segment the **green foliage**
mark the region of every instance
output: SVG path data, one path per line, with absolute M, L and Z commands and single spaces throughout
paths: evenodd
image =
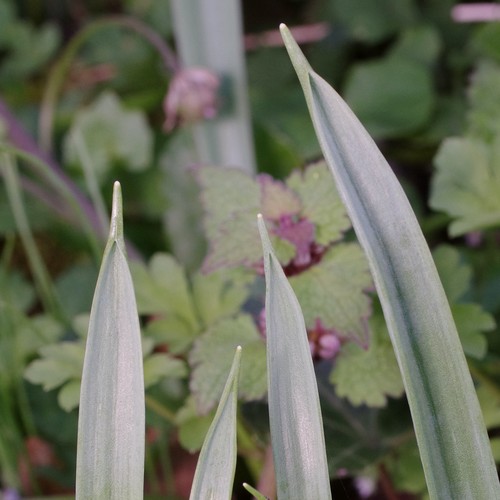
M 429 70 L 426 66 L 407 57 L 403 57 L 398 55 L 379 61 L 363 63 L 353 68 L 346 82 L 345 97 L 351 107 L 373 136 L 380 138 L 407 136 L 418 131 L 429 121 L 435 104 L 431 78 Z
M 198 451 L 211 424 L 236 345 L 244 343 L 238 424 L 240 457 L 251 472 L 249 482 L 256 484 L 268 441 L 262 263 L 255 213 L 262 212 L 276 253 L 302 307 L 320 393 L 330 478 L 346 475 L 380 479 L 381 469 L 396 489 L 426 496 L 409 414 L 388 336 L 381 320 L 367 263 L 354 237 L 349 217 L 322 161 L 316 135 L 304 114 L 303 97 L 285 51 L 269 35 L 245 38 L 256 153 L 260 174 L 254 177 L 218 165 L 200 166 L 191 128 L 164 134 L 161 104 L 177 63 L 174 53 L 168 65 L 172 26 L 170 11 L 161 0 L 127 0 L 115 5 L 124 16 L 102 18 L 112 11 L 104 4 L 85 2 L 75 11 L 68 6 L 0 0 L 0 138 L 38 158 L 50 177 L 28 160 L 19 158 L 19 182 L 27 190 L 22 200 L 36 247 L 45 261 L 65 318 L 56 318 L 44 307 L 21 252 L 11 208 L 4 189 L 0 189 L 0 425 L 0 489 L 14 487 L 24 496 L 33 490 L 45 495 L 73 488 L 76 421 L 84 348 L 90 308 L 101 252 L 95 202 L 117 177 L 127 197 L 125 216 L 133 280 L 140 314 L 148 429 L 146 471 L 147 489 L 162 498 L 174 491 L 162 489 L 178 472 L 178 460 L 169 471 L 170 448 L 176 437 L 186 450 Z M 327 3 L 289 3 L 279 11 L 308 26 L 307 57 L 338 87 L 379 143 L 385 156 L 409 192 L 434 257 L 473 377 L 488 430 L 498 428 L 498 323 L 500 319 L 500 267 L 496 229 L 500 221 L 498 198 L 500 62 L 498 23 L 455 24 L 450 16 L 453 0 L 417 4 L 412 0 L 384 0 L 376 3 L 343 0 Z M 21 477 L 18 464 L 24 466 L 31 436 L 42 436 L 51 451 L 47 465 L 31 464 L 29 478 Z M 258 32 L 262 26 L 257 3 L 244 7 L 249 32 Z M 320 338 L 338 341 L 338 349 L 325 360 L 318 349 Z M 495 460 L 500 463 L 499 439 L 490 440 Z M 88 170 L 98 182 L 89 198 Z M 55 99 L 49 99 L 55 75 L 60 80 Z M 467 236 L 450 241 L 441 230 L 447 224 L 450 236 Z M 424 204 L 431 180 L 430 211 Z M 434 174 L 427 169 L 436 150 Z M 45 122 L 46 112 L 53 115 L 54 126 Z M 56 68 L 63 59 L 66 65 L 62 74 Z M 374 161 L 365 161 L 364 176 Z M 229 144 L 241 157 L 237 143 Z
M 450 236 L 459 236 L 471 231 L 486 229 L 500 224 L 500 207 L 497 194 L 500 187 L 497 170 L 500 164 L 500 130 L 498 126 L 498 117 L 500 110 L 498 105 L 500 74 L 500 66 L 490 61 L 482 64 L 477 68 L 469 90 L 470 106 L 468 113 L 468 128 L 464 136 L 450 138 L 443 142 L 435 158 L 436 173 L 433 179 L 432 190 L 429 202 L 432 208 L 446 212 L 453 220 L 449 227 Z
M 112 164 L 119 163 L 132 171 L 141 171 L 150 166 L 152 159 L 152 135 L 143 112 L 127 110 L 114 93 L 105 92 L 90 106 L 76 114 L 72 126 L 65 139 L 64 148 L 65 161 L 69 164 L 77 164 L 77 156 L 74 143 L 76 134 L 82 137 L 88 148 L 92 167 L 99 178 L 104 178 Z
M 487 353 L 487 342 L 485 333 L 494 329 L 496 325 L 494 318 L 478 304 L 466 302 L 466 298 L 471 289 L 472 271 L 471 266 L 462 261 L 459 251 L 453 247 L 441 244 L 433 253 L 434 260 L 446 293 L 462 344 L 465 353 L 473 358 L 482 359 Z
M 17 18 L 13 4 L 4 0 L 0 4 L 0 49 L 4 55 L 0 68 L 0 79 L 2 87 L 7 87 L 31 76 L 45 65 L 53 55 L 60 42 L 60 35 L 58 30 L 54 25 L 46 24 L 38 28 Z
M 192 373 L 190 387 L 200 412 L 205 413 L 211 409 L 219 400 L 225 378 L 230 366 L 231 356 L 236 346 L 240 345 L 244 351 L 242 358 L 241 372 L 242 376 L 239 388 L 240 396 L 245 400 L 253 400 L 262 398 L 266 391 L 266 367 L 265 345 L 251 317 L 243 314 L 232 318 L 220 321 L 206 331 L 195 343 L 189 357 Z M 216 358 L 218 363 L 213 364 Z
M 380 313 L 370 319 L 370 326 L 372 334 L 369 348 L 364 349 L 354 344 L 347 345 L 338 357 L 330 377 L 330 381 L 334 384 L 337 395 L 345 397 L 354 405 L 364 404 L 373 408 L 386 406 L 388 396 L 398 398 L 405 392 L 400 372 L 383 317 Z

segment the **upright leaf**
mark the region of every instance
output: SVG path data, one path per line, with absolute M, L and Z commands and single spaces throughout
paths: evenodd
M 331 495 L 321 412 L 314 370 L 305 325 L 300 306 L 272 248 L 262 216 L 259 216 L 258 222 L 263 248 L 266 283 L 266 311 L 268 386 L 270 426 L 276 476 L 278 498 L 282 500 L 291 499 L 313 499 L 317 500 L 330 499 Z
M 213 500 L 230 499 L 232 493 L 237 455 L 236 434 L 236 424 L 238 379 L 242 347 L 238 346 L 235 353 L 231 369 L 214 419 L 205 439 L 200 455 L 194 478 L 190 496 L 190 500 Z
M 110 232 L 101 267 L 91 311 L 81 388 L 78 439 L 76 485 L 76 500 L 137 500 L 143 498 L 145 411 L 143 371 L 140 331 L 133 285 L 126 259 L 123 231 L 121 189 L 119 183 L 114 183 L 113 206 Z
M 409 203 L 392 171 L 373 141 L 349 108 L 332 88 L 312 70 L 287 28 L 282 24 L 283 38 L 303 88 L 317 135 L 359 239 L 368 257 L 406 389 L 430 496 L 437 499 L 500 499 L 500 488 L 486 432 L 474 388 L 447 301 L 430 253 Z

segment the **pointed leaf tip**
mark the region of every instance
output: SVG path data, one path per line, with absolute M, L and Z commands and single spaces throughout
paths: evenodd
M 112 213 L 111 218 L 109 240 L 116 241 L 124 250 L 123 220 L 123 214 L 122 197 L 121 186 L 119 182 L 115 181 L 113 188 Z

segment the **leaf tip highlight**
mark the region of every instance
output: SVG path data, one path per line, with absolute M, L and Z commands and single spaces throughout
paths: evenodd
M 122 195 L 121 186 L 119 182 L 115 180 L 113 187 L 112 214 L 111 219 L 109 239 L 122 243 L 124 238 L 123 233 L 123 210 Z

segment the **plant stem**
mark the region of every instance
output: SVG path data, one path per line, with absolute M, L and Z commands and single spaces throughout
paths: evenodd
M 139 34 L 153 46 L 158 51 L 167 70 L 173 73 L 178 67 L 178 63 L 171 49 L 161 37 L 146 24 L 136 19 L 126 16 L 111 16 L 91 22 L 78 32 L 67 45 L 61 56 L 50 73 L 41 104 L 39 120 L 39 140 L 41 148 L 45 151 L 50 152 L 52 148 L 52 135 L 55 109 L 68 72 L 76 55 L 84 43 L 98 31 L 114 26 L 120 26 L 134 31 Z
M 146 407 L 158 415 L 163 418 L 168 422 L 174 425 L 176 424 L 175 414 L 169 409 L 150 396 L 146 395 L 145 397 Z
M 51 313 L 57 318 L 67 324 L 69 321 L 65 315 L 61 307 L 54 289 L 50 276 L 38 251 L 37 246 L 33 237 L 25 210 L 19 186 L 17 167 L 9 155 L 2 153 L 0 157 L 1 159 L 1 166 L 4 175 L 7 193 L 13 214 L 29 263 L 40 297 L 46 311 Z
M 83 170 L 87 187 L 95 209 L 100 224 L 103 232 L 105 232 L 108 224 L 109 216 L 105 203 L 100 190 L 94 168 L 92 164 L 88 149 L 82 134 L 77 130 L 72 137 L 76 150 L 77 154 L 80 158 L 81 165 Z

